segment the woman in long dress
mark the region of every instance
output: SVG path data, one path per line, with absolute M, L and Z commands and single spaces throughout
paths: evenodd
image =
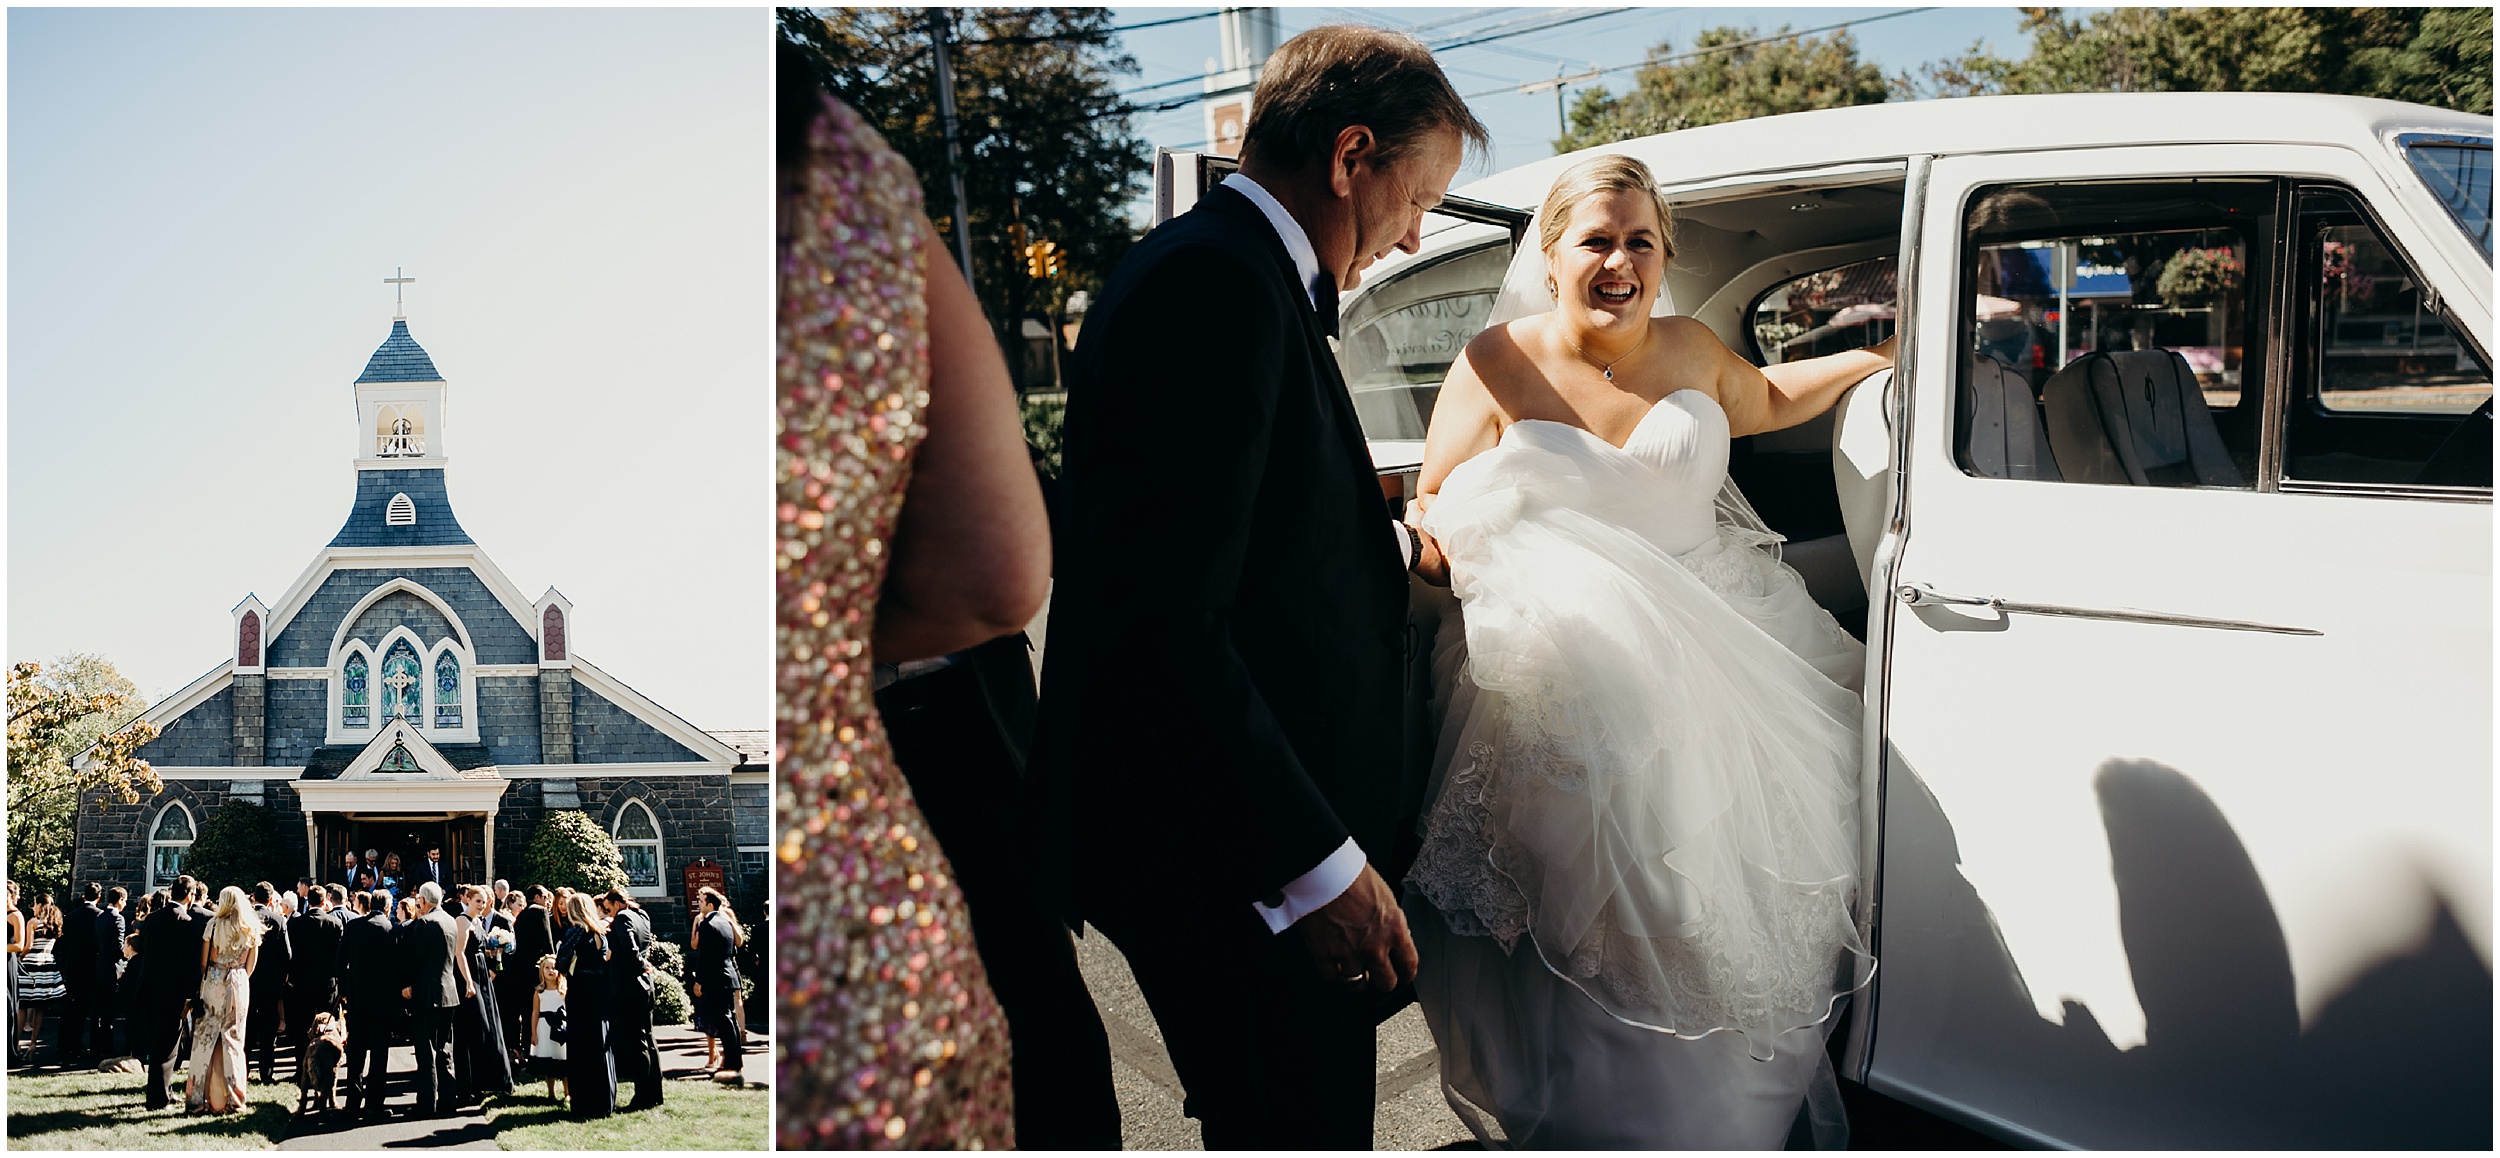
M 571 1112 L 576 1118 L 601 1118 L 614 1114 L 616 1106 L 617 1075 L 614 1055 L 608 1042 L 610 1011 L 607 974 L 611 953 L 608 940 L 609 927 L 594 908 L 587 892 L 567 895 L 564 913 L 567 923 L 556 953 L 559 970 L 568 979 L 565 1042 Z
M 19 967 L 24 956 L 31 950 L 32 942 L 24 915 L 19 911 L 20 887 L 14 879 L 6 883 L 7 911 L 7 967 L 8 1061 L 14 1065 L 21 1057 L 17 1036 L 20 1019 L 19 986 Z
M 1003 360 L 976 298 L 923 210 L 920 178 L 859 114 L 816 89 L 809 59 L 785 42 L 779 66 L 778 522 L 777 737 L 786 756 L 776 807 L 776 1141 L 780 1148 L 1005 1148 L 1015 1143 L 1008 1028 L 976 948 L 962 891 L 894 756 L 874 701 L 873 666 L 945 655 L 1015 630 L 1033 617 L 1048 586 L 1048 530 Z
M 1857 869 L 1856 794 L 1861 647 L 1809 598 L 1796 574 L 1764 548 L 1775 541 L 1725 485 L 1731 437 L 1790 426 L 1827 410 L 1846 388 L 1891 362 L 1885 347 L 1757 370 L 1693 319 L 1653 316 L 1670 250 L 1666 207 L 1639 161 L 1614 155 L 1583 162 L 1560 177 L 1540 213 L 1539 248 L 1523 252 L 1503 297 L 1539 311 L 1488 327 L 1456 362 L 1435 405 L 1419 487 L 1420 525 L 1440 543 L 1461 611 L 1444 624 L 1434 659 L 1443 722 L 1421 855 L 1410 876 L 1407 907 L 1423 962 L 1418 993 L 1440 1051 L 1446 1096 L 1486 1143 L 1543 1147 L 1778 1148 L 1812 1087 L 1831 1088 L 1822 1035 L 1837 996 L 1863 972 L 1850 910 Z
M 466 958 L 469 974 L 475 981 L 472 992 L 464 997 L 453 1022 L 457 1069 L 464 1104 L 481 1104 L 485 1095 L 509 1095 L 513 1087 L 512 1061 L 505 1046 L 498 993 L 489 965 L 486 949 L 491 932 L 489 891 L 480 885 L 462 885 L 456 892 L 461 905 L 458 951 Z
M 220 892 L 215 915 L 204 931 L 199 960 L 202 977 L 199 994 L 202 1009 L 194 1024 L 191 1060 L 185 1096 L 187 1112 L 240 1112 L 246 1105 L 247 1071 L 244 1042 L 250 1003 L 250 975 L 264 934 L 241 889 L 230 885 Z

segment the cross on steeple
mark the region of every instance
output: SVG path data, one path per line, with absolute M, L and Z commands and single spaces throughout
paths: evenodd
M 415 278 L 404 276 L 404 268 L 395 266 L 395 274 L 402 275 L 384 279 L 384 284 L 393 284 L 395 289 L 395 310 L 394 321 L 404 321 L 404 285 L 413 282 Z

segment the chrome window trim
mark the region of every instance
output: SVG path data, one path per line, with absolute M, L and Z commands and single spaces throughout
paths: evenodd
M 1910 336 L 1899 344 L 1889 391 L 1894 476 L 1892 509 L 1874 555 L 1870 592 L 1894 587 L 1909 526 L 1909 487 L 1916 376 L 1922 344 L 1916 339 L 1923 264 L 1921 248 L 1933 155 L 1911 155 L 1900 165 L 1904 181 L 1901 238 L 1896 266 L 1898 301 L 1895 334 Z M 1870 955 L 1880 965 L 1885 797 L 1888 782 L 1889 708 L 1897 608 L 1893 599 L 1870 599 L 1866 641 L 1869 658 L 1865 714 L 1862 718 L 1860 786 L 1861 864 L 1859 934 Z M 1880 996 L 1880 977 L 1871 975 L 1857 993 L 1841 1064 L 1849 1077 L 1863 1084 L 1870 1077 Z
M 2404 499 L 2440 503 L 2489 505 L 2493 500 L 2493 489 L 2486 487 L 2448 487 L 2414 484 L 2310 482 L 2285 479 L 2281 486 L 2281 493 L 2387 499 Z

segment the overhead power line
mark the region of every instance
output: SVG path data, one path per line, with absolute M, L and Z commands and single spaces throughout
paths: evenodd
M 1221 9 L 1186 16 L 1163 19 L 1082 32 L 1047 34 L 1010 35 L 960 41 L 964 45 L 1010 44 L 1023 45 L 1071 41 L 1094 41 L 1117 33 L 1179 24 L 1213 18 L 1221 14 Z
M 1427 42 L 1427 48 L 1436 53 L 1467 47 L 1474 47 L 1514 37 L 1527 35 L 1584 21 L 1636 10 L 1629 6 L 1601 9 L 1553 9 L 1518 17 L 1487 27 Z M 1124 91 L 1119 95 L 1128 97 L 1189 84 L 1198 84 L 1225 74 L 1230 70 L 1212 72 L 1144 85 Z M 1218 93 L 1200 93 L 1191 95 L 1184 104 Z M 1139 106 L 1137 111 L 1154 111 L 1154 107 Z M 1155 107 L 1179 107 L 1169 104 Z
M 1785 32 L 1742 41 L 1710 46 L 1664 57 L 1649 58 L 1633 63 L 1594 69 L 1568 76 L 1538 80 L 1466 94 L 1461 98 L 1469 101 L 1497 95 L 1542 93 L 1566 85 L 1591 80 L 1613 73 L 1676 63 L 1713 54 L 1801 37 L 1933 10 L 1930 6 L 1896 11 L 1803 30 Z

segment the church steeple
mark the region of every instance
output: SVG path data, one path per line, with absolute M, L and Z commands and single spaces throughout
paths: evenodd
M 402 304 L 386 340 L 377 348 L 354 383 L 359 425 L 359 449 L 355 462 L 358 482 L 354 511 L 332 545 L 373 546 L 430 545 L 471 542 L 450 511 L 444 480 L 445 454 L 444 424 L 446 384 L 427 352 L 412 338 Z M 397 275 L 384 281 L 399 290 L 415 279 Z

